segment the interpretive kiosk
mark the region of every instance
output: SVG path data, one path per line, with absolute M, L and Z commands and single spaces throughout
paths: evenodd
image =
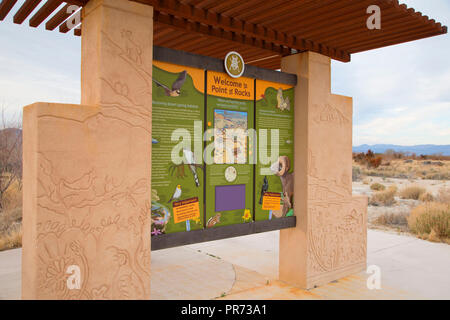
M 179 65 L 180 61 L 191 61 L 195 57 L 182 52 L 172 52 L 178 59 L 165 58 L 165 62 L 153 60 L 152 175 L 152 236 L 216 227 L 289 216 L 293 216 L 293 161 L 294 153 L 293 114 L 295 77 L 287 74 L 259 71 L 259 77 L 234 76 L 217 70 L 222 70 L 221 61 L 216 59 L 210 70 L 197 68 L 207 57 L 196 56 L 193 65 Z M 265 80 L 273 79 L 276 74 L 284 83 Z
M 23 208 L 22 295 L 24 299 L 150 299 L 151 250 L 153 250 L 280 229 L 278 279 L 303 288 L 312 288 L 364 270 L 367 262 L 367 197 L 352 195 L 352 98 L 331 93 L 331 59 L 349 63 L 351 54 L 447 33 L 447 27 L 394 0 L 296 0 L 292 1 L 107 0 L 23 1 L 1 0 L 0 21 L 9 16 L 17 25 L 27 21 L 28 25 L 81 36 L 81 104 L 35 103 L 25 107 L 23 114 Z M 75 287 L 65 285 L 75 271 L 80 280 Z

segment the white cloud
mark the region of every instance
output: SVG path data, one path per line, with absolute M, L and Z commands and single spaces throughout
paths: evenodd
M 450 116 L 450 103 L 445 102 L 431 105 L 425 105 L 419 108 L 412 110 L 408 109 L 401 111 L 392 113 L 391 115 L 378 117 L 354 126 L 354 141 L 355 145 L 364 144 L 374 144 L 379 143 L 409 145 L 422 144 L 449 144 L 450 138 L 449 122 Z M 430 137 L 434 138 L 430 142 Z
M 447 60 L 450 55 L 450 43 L 447 35 L 445 35 L 352 55 L 352 62 L 347 64 L 333 62 L 333 92 L 354 97 L 354 144 L 369 144 L 382 143 L 405 144 L 411 145 L 424 143 L 437 144 L 450 144 L 450 137 L 447 132 L 450 125 L 450 65 Z M 449 24 L 450 10 L 450 4 L 444 0 L 426 1 L 418 1 L 406 0 L 407 5 L 415 8 L 445 24 Z

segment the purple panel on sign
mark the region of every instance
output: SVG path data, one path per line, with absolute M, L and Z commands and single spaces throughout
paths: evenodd
M 234 210 L 245 209 L 245 198 L 246 192 L 245 185 L 228 185 L 224 186 L 215 186 L 215 212 L 222 211 L 229 211 Z

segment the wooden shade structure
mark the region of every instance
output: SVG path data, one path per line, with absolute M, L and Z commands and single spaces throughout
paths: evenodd
M 225 53 L 232 50 L 240 52 L 248 64 L 271 69 L 279 69 L 281 57 L 304 51 L 313 51 L 343 62 L 349 62 L 351 54 L 447 33 L 447 27 L 403 4 L 399 4 L 398 0 L 276 0 L 270 1 L 258 0 L 134 0 L 154 7 L 154 45 L 170 48 L 223 59 Z M 0 20 L 13 13 L 13 23 L 22 24 L 26 19 L 31 27 L 37 27 L 45 23 L 46 30 L 58 30 L 63 33 L 71 31 L 65 22 L 73 13 L 66 12 L 70 5 L 84 6 L 89 0 L 71 0 L 67 1 L 55 0 L 26 0 L 21 7 L 14 8 L 18 0 L 3 0 L 0 6 Z M 370 5 L 378 5 L 381 9 L 382 26 L 380 30 L 369 30 L 365 24 L 369 15 L 365 12 Z M 81 28 L 73 31 L 76 36 L 81 36 Z

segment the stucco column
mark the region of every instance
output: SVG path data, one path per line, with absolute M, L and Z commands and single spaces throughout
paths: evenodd
M 331 64 L 330 58 L 311 52 L 306 52 L 282 58 L 282 71 L 297 74 L 298 82 L 295 93 L 295 147 L 294 166 L 295 170 L 294 203 L 297 224 L 296 228 L 280 231 L 279 279 L 283 281 L 308 289 L 366 269 L 366 252 L 367 242 L 366 237 L 367 197 L 352 196 L 352 98 L 331 94 L 330 68 Z
M 149 299 L 150 293 L 151 124 L 152 91 L 153 11 L 152 7 L 125 0 L 91 0 L 82 11 L 82 105 L 37 103 L 24 108 L 24 213 L 22 297 L 26 299 Z

